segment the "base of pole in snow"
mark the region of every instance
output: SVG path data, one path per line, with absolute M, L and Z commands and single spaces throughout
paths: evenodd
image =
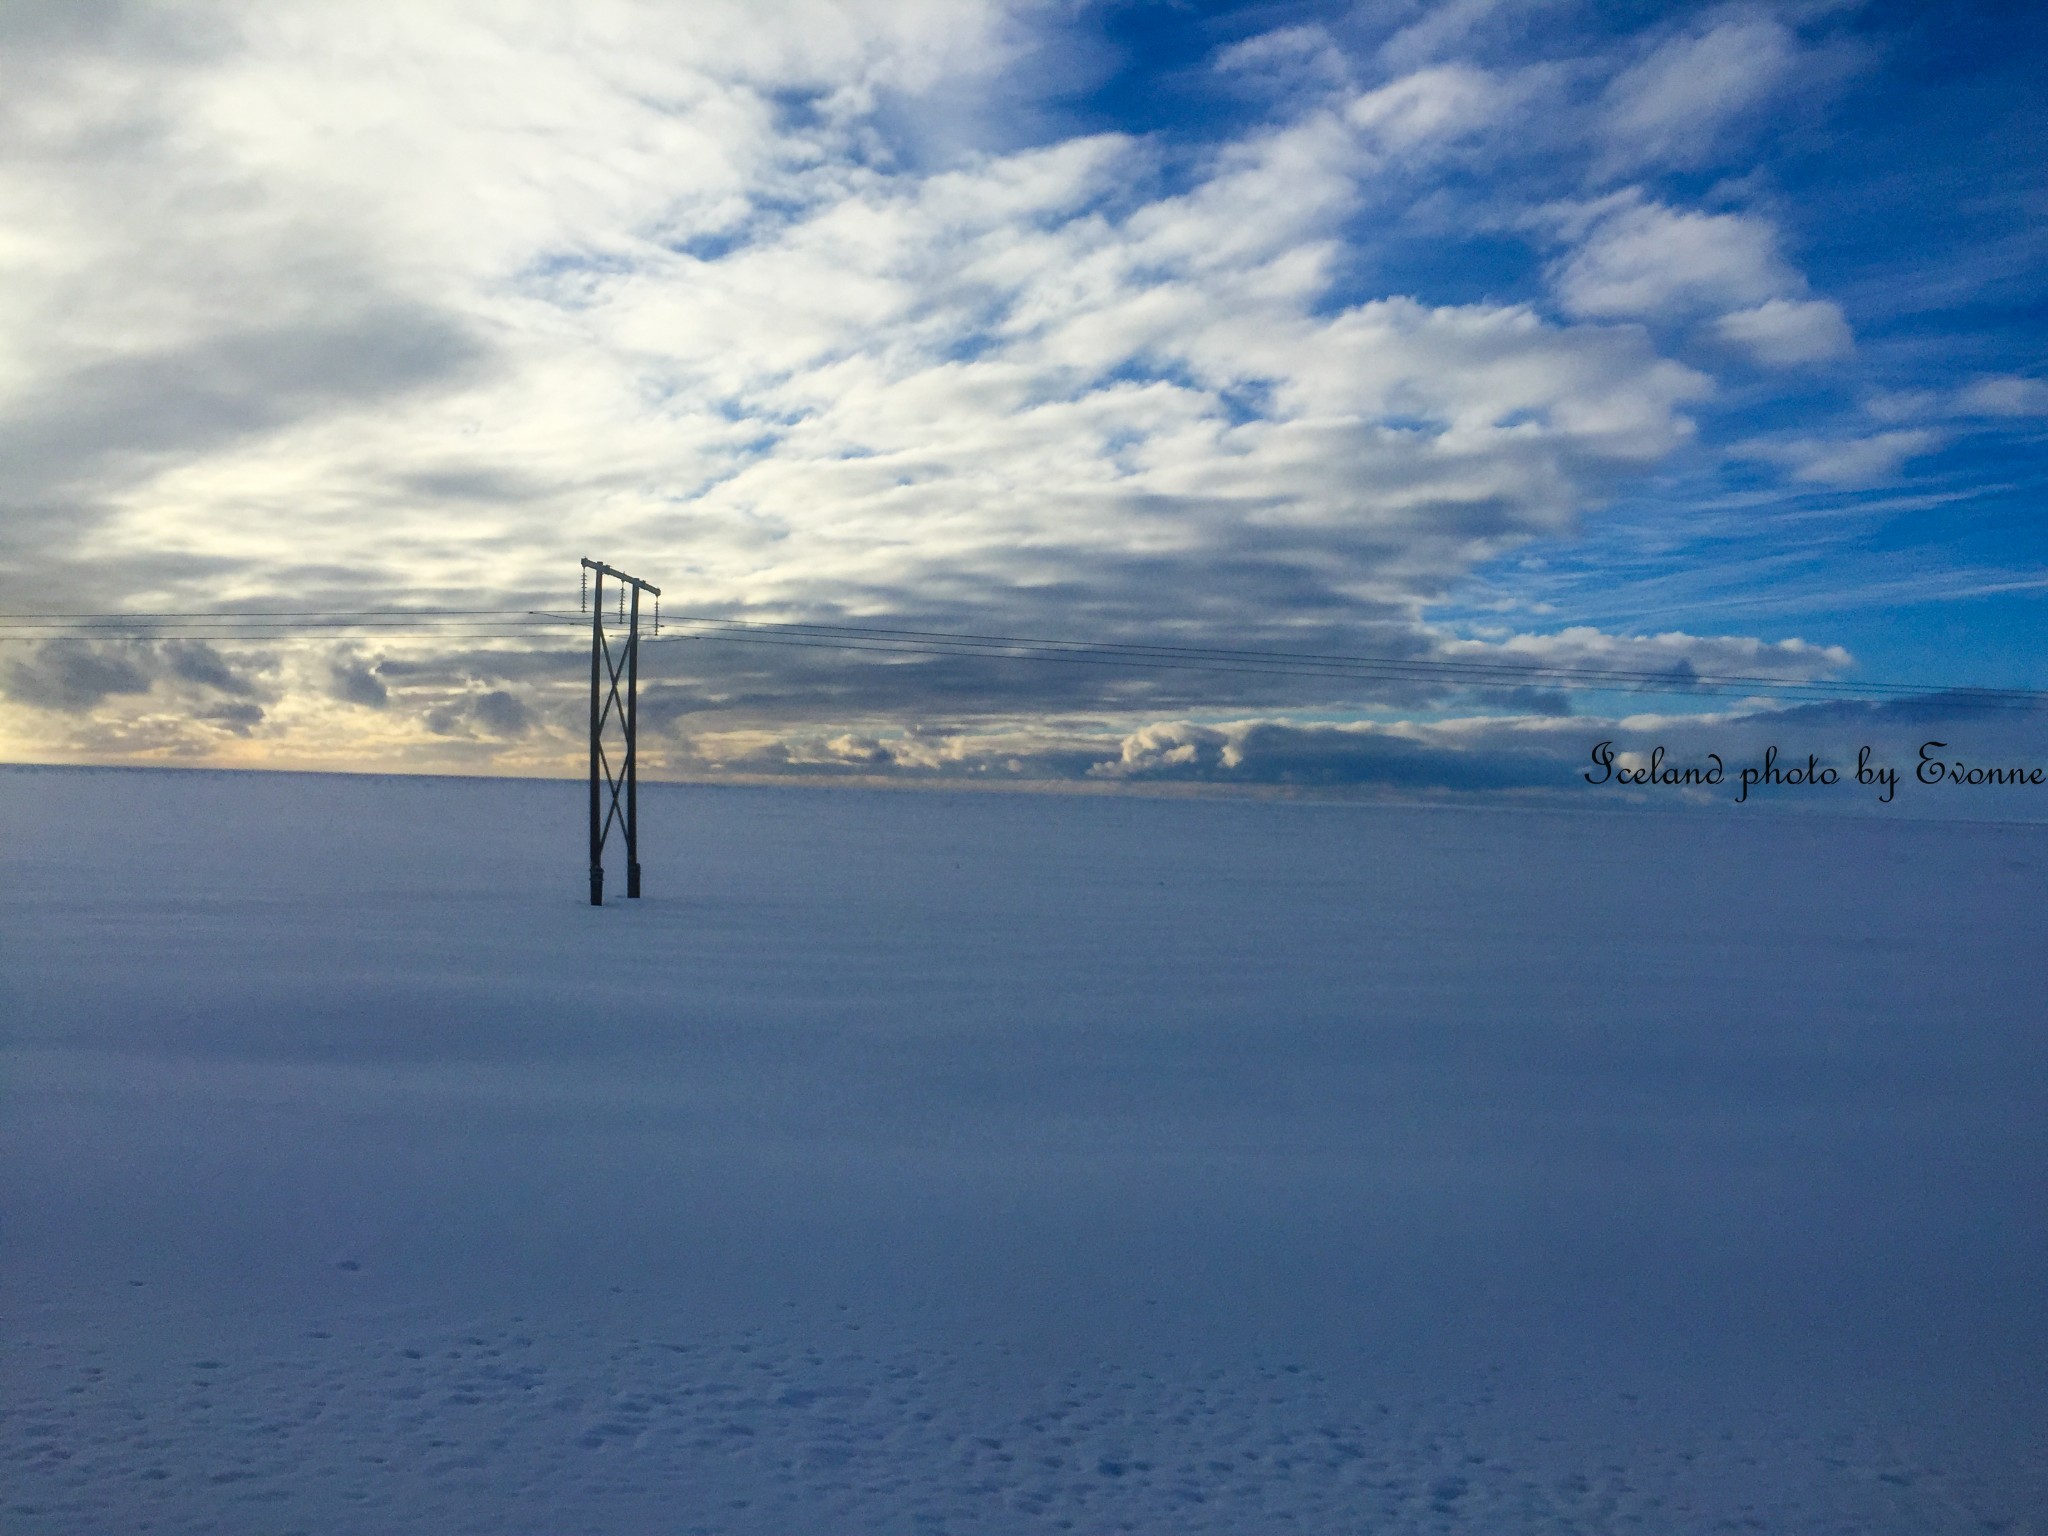
M 603 901 L 604 872 L 602 866 L 592 867 L 590 874 L 590 905 L 601 906 Z
M 627 897 L 637 899 L 641 894 L 641 867 L 637 861 L 629 863 L 627 873 Z

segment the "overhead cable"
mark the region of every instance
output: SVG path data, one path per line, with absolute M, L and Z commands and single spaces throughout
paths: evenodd
M 1022 661 L 1122 670 L 1192 672 L 1373 684 L 1493 689 L 1538 687 L 1581 691 L 1679 693 L 1734 689 L 1771 697 L 1844 700 L 1938 696 L 1950 703 L 2023 708 L 2048 707 L 2048 691 L 1702 672 L 1689 668 L 1629 668 L 1505 657 L 1361 655 L 1121 641 L 1065 640 L 1010 635 L 669 614 L 664 621 L 671 632 L 641 643 L 663 645 L 695 641 L 799 648 L 924 660 L 963 659 Z M 531 609 L 414 608 L 346 610 L 233 610 L 138 613 L 0 613 L 0 639 L 33 640 L 80 637 L 152 639 L 271 640 L 303 635 L 441 638 L 470 641 L 529 640 L 558 634 L 566 641 L 582 621 L 577 614 Z

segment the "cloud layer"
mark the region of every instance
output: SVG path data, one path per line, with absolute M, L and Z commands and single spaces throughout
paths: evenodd
M 1824 642 L 1513 623 L 1490 633 L 1432 616 L 1470 577 L 1537 541 L 1568 541 L 1628 488 L 1702 453 L 1700 423 L 1740 375 L 1826 375 L 1859 353 L 1846 311 L 1804 273 L 1765 199 L 1688 204 L 1675 182 L 1753 144 L 1794 79 L 1840 79 L 1856 66 L 1845 49 L 1744 8 L 1539 56 L 1469 6 L 1380 38 L 1343 19 L 1218 39 L 1206 62 L 1216 112 L 1151 127 L 1064 116 L 1055 81 L 1083 76 L 1090 15 L 985 3 L 333 6 L 283 3 L 9 8 L 1 80 L 0 603 L 10 610 L 562 605 L 576 556 L 595 553 L 662 582 L 672 611 L 1439 657 L 1575 655 L 1684 675 L 1745 663 L 1786 677 L 1841 674 L 1851 655 Z M 1420 719 L 1486 702 L 1449 688 L 1350 688 L 696 648 L 666 649 L 648 695 L 681 767 L 839 757 L 905 766 L 939 739 L 1031 741 L 1026 758 L 1133 777 L 1156 767 L 1146 730 L 1220 772 L 1252 760 L 1407 762 L 1387 710 Z M 247 658 L 148 640 L 51 642 L 0 665 L 8 738 L 30 754 L 551 769 L 575 762 L 574 642 L 540 653 L 431 640 L 274 645 Z M 1750 435 L 1724 451 L 1797 487 L 1881 485 L 1957 430 L 1909 422 Z M 1425 228 L 1458 196 L 1469 229 L 1519 243 L 1528 277 L 1478 294 L 1374 282 L 1392 230 Z M 1999 375 L 1966 396 L 1973 421 L 2024 420 L 2039 381 Z M 1546 168 L 1519 203 L 1504 194 L 1536 154 Z M 1341 707 L 1345 736 L 1289 721 Z M 1558 698 L 1492 701 L 1554 714 Z

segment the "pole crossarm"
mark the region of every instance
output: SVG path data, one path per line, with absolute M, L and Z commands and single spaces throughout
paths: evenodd
M 641 868 L 638 856 L 637 815 L 637 662 L 640 639 L 640 602 L 643 592 L 659 599 L 660 589 L 642 579 L 585 557 L 582 561 L 592 622 L 588 806 L 590 904 L 603 905 L 605 845 L 615 825 L 622 832 L 626 849 L 628 898 L 641 896 Z M 606 630 L 604 583 L 608 578 L 620 584 L 620 623 L 626 630 L 622 652 L 615 653 Z M 615 721 L 623 739 L 623 753 L 616 772 L 606 745 L 606 731 Z
M 639 578 L 620 571 L 604 563 L 585 558 L 580 561 L 582 567 L 594 573 L 600 578 L 609 577 L 654 596 L 660 596 L 661 589 Z

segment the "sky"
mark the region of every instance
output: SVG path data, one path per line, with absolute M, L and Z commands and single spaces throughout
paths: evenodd
M 1986 761 L 2048 761 L 2042 715 L 1928 700 L 1802 704 L 1682 685 L 1688 675 L 2048 688 L 2048 532 L 2040 515 L 2048 425 L 2048 24 L 2027 5 L 1444 3 L 621 3 L 5 0 L 0 29 L 0 614 L 576 608 L 579 556 L 606 560 L 662 587 L 667 632 L 643 652 L 643 771 L 660 778 L 779 776 L 1072 785 L 1181 781 L 1460 794 L 1572 785 L 1597 740 L 1676 754 L 1878 750 L 1906 762 L 1934 735 Z M 122 633 L 0 640 L 0 759 L 525 774 L 582 771 L 588 659 L 576 629 L 544 642 L 419 634 L 196 639 L 148 622 Z M 1628 694 L 907 657 L 686 640 L 688 615 L 1117 642 L 1602 667 L 1672 676 Z

